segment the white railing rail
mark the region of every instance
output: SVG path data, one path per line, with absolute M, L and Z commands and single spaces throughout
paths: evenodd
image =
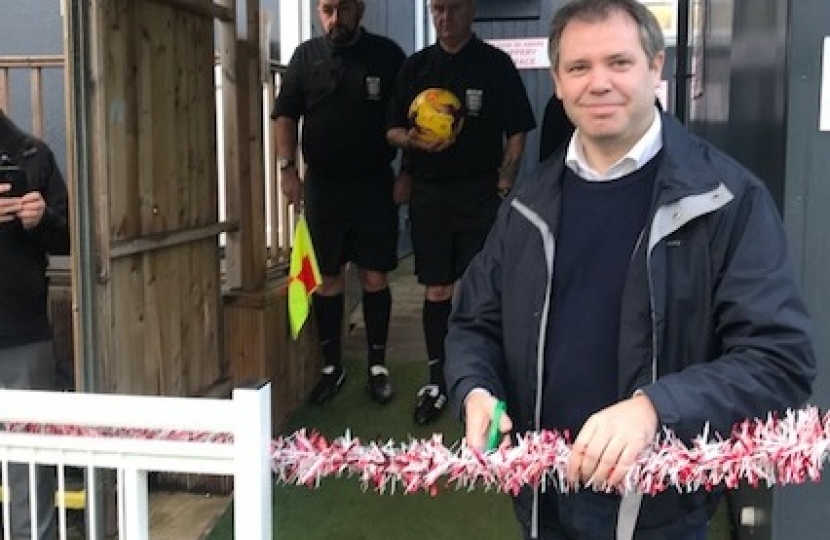
M 0 390 L 0 422 L 74 426 L 82 433 L 84 427 L 232 434 L 232 442 L 207 438 L 203 441 L 178 441 L 171 438 L 101 437 L 24 433 L 0 431 L 0 457 L 4 474 L 10 461 L 28 464 L 31 470 L 34 465 L 54 465 L 58 467 L 58 494 L 63 492 L 63 469 L 68 466 L 87 469 L 87 538 L 98 538 L 96 511 L 96 482 L 89 481 L 96 469 L 114 469 L 116 473 L 118 509 L 118 538 L 124 540 L 149 540 L 148 472 L 157 472 L 227 475 L 234 476 L 234 538 L 249 540 L 268 540 L 272 539 L 270 383 L 252 389 L 242 388 L 234 390 L 232 399 L 157 397 L 13 390 Z M 66 536 L 66 508 L 61 506 L 58 516 L 62 539 Z M 3 497 L 3 513 L 8 519 L 8 497 Z M 3 528 L 8 529 L 7 518 Z

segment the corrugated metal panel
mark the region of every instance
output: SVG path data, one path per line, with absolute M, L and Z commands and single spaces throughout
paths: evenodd
M 830 33 L 830 3 L 824 0 L 708 0 L 709 17 L 704 59 L 704 76 L 702 92 L 691 104 L 691 129 L 721 147 L 752 170 L 766 183 L 783 213 L 794 262 L 799 271 L 806 301 L 813 315 L 819 372 L 811 402 L 825 409 L 829 404 L 830 389 L 827 376 L 830 347 L 830 291 L 830 238 L 825 232 L 830 224 L 825 209 L 830 198 L 830 188 L 826 178 L 830 165 L 830 134 L 818 131 L 818 111 L 820 83 L 821 39 Z M 824 483 L 789 489 L 741 489 L 731 494 L 734 515 L 739 522 L 742 507 L 761 508 L 762 520 L 752 526 L 739 527 L 739 539 L 778 540 L 819 538 L 823 519 L 830 509 L 830 484 Z
M 788 0 L 718 0 L 710 3 L 710 24 L 704 56 L 704 79 L 703 92 L 692 102 L 691 128 L 716 143 L 748 167 L 766 182 L 779 207 L 783 207 L 784 188 L 785 138 L 786 69 L 785 56 L 788 27 Z

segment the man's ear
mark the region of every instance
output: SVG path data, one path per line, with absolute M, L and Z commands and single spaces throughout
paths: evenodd
M 358 21 L 361 21 L 365 11 L 365 2 L 362 0 L 357 0 L 356 4 L 358 13 Z
M 554 89 L 554 93 L 561 102 L 562 97 L 559 91 L 560 86 L 556 72 L 555 68 L 551 67 L 549 72 L 551 76 L 553 83 Z
M 665 51 L 659 51 L 655 56 L 652 62 L 651 69 L 655 76 L 658 84 L 662 77 L 663 68 L 665 61 Z

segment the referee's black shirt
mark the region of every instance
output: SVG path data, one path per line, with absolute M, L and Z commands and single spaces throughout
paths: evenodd
M 405 57 L 401 48 L 388 38 L 372 34 L 361 28 L 359 39 L 348 46 L 338 47 L 325 37 L 313 38 L 301 44 L 296 50 L 283 77 L 280 93 L 276 99 L 272 118 L 283 116 L 298 120 L 303 117 L 302 151 L 309 168 L 316 173 L 328 177 L 359 179 L 388 167 L 397 150 L 387 144 L 385 134 L 386 111 L 396 75 Z
M 414 54 L 406 61 L 401 69 L 390 109 L 389 128 L 409 127 L 408 108 L 413 99 L 424 89 L 434 87 L 450 90 L 459 98 L 464 108 L 464 125 L 455 143 L 445 151 L 438 153 L 411 151 L 409 166 L 417 180 L 444 179 L 469 179 L 484 176 L 495 171 L 501 165 L 505 137 L 535 129 L 535 121 L 523 82 L 513 62 L 506 53 L 484 42 L 474 35 L 462 49 L 454 54 L 447 53 L 437 43 Z

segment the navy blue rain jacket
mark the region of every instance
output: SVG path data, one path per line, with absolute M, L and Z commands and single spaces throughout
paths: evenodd
M 618 398 L 624 399 L 640 388 L 653 401 L 661 423 L 687 441 L 702 432 L 706 424 L 727 437 L 735 422 L 798 406 L 808 398 L 816 371 L 810 321 L 798 289 L 778 211 L 764 185 L 746 169 L 707 142 L 693 137 L 674 118 L 663 114 L 663 155 L 657 171 L 653 202 L 640 251 L 643 263 L 629 272 L 624 291 L 620 326 Z M 505 401 L 517 432 L 541 429 L 540 422 L 545 345 L 564 160 L 562 149 L 522 181 L 502 207 L 485 246 L 465 273 L 451 317 L 446 346 L 446 374 L 451 402 L 460 415 L 464 396 L 480 386 Z M 671 538 L 672 530 L 683 530 L 683 521 L 705 522 L 706 494 L 681 495 L 671 491 L 644 500 L 639 517 L 637 538 Z

